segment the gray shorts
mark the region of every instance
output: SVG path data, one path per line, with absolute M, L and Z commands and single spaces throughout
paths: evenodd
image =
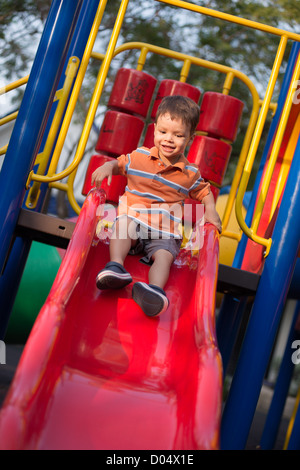
M 151 237 L 151 232 L 137 224 L 136 226 L 137 238 L 137 242 L 135 246 L 128 253 L 132 255 L 139 254 L 144 254 L 140 261 L 146 264 L 153 264 L 152 255 L 158 250 L 163 249 L 169 251 L 173 256 L 174 260 L 175 260 L 180 250 L 182 240 L 177 238 L 155 238 Z

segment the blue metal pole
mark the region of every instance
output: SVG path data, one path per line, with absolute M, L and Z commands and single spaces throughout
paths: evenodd
M 221 448 L 226 449 L 243 449 L 246 444 L 248 435 L 254 415 L 265 373 L 272 350 L 296 262 L 300 241 L 300 219 L 299 215 L 300 195 L 300 137 L 297 144 L 274 230 L 272 246 L 266 261 L 256 295 L 237 366 L 223 414 L 221 430 Z
M 273 449 L 274 447 L 280 424 L 282 415 L 294 370 L 294 364 L 291 358 L 292 351 L 291 348 L 293 341 L 300 338 L 300 334 L 295 329 L 296 322 L 300 313 L 300 302 L 297 302 L 290 330 L 290 333 L 288 337 L 284 354 L 281 363 L 271 404 L 268 413 L 260 443 L 260 449 Z
M 287 450 L 300 450 L 300 407 L 298 404 L 298 407 L 293 427 L 290 438 L 288 443 Z
M 278 101 L 276 112 L 271 124 L 270 129 L 258 172 L 256 178 L 245 221 L 248 226 L 250 226 L 255 206 L 257 194 L 264 168 L 274 137 L 283 108 L 292 76 L 293 71 L 300 49 L 300 43 L 294 43 L 290 54 L 286 71 Z M 217 335 L 221 353 L 225 366 L 228 362 L 235 339 L 236 332 L 241 321 L 244 309 L 244 301 L 241 301 L 241 306 L 237 311 L 236 299 L 229 294 L 226 294 L 223 299 L 217 321 Z M 243 234 L 241 241 L 238 245 L 232 266 L 236 268 L 240 268 L 242 263 L 246 246 L 248 240 L 247 236 Z M 231 314 L 231 312 L 234 312 L 234 319 L 230 322 L 228 318 Z M 297 289 L 299 292 L 299 285 Z M 224 330 L 224 325 L 226 325 Z
M 2 192 L 2 196 L 0 200 L 0 268 L 3 268 L 4 262 L 14 231 L 25 190 L 26 182 L 38 150 L 62 69 L 83 0 L 53 0 L 45 27 L 39 46 L 13 131 L 0 175 L 0 185 Z
M 76 24 L 83 0 L 53 0 L 32 68 L 21 105 L 0 174 L 0 186 L 3 194 L 0 200 L 0 271 L 2 271 L 13 236 L 24 194 L 28 175 L 32 167 L 40 145 L 57 86 Z M 6 327 L 10 312 L 6 301 L 9 297 L 6 283 L 1 281 L 0 290 L 1 307 L 0 324 L 0 333 L 2 338 Z M 28 242 L 25 242 L 28 254 Z M 18 251 L 24 251 L 22 246 Z
M 240 326 L 242 314 L 244 312 L 246 299 L 244 298 L 240 299 L 228 294 L 223 297 L 221 309 L 223 314 L 218 316 L 216 324 L 216 330 L 219 348 L 222 358 L 224 376 L 225 376 L 236 340 L 237 334 Z

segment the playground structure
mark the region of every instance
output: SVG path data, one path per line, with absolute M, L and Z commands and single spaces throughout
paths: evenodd
M 5 448 L 153 448 L 188 449 L 211 448 L 240 449 L 245 446 L 265 373 L 275 341 L 285 302 L 290 294 L 299 300 L 298 261 L 300 223 L 297 211 L 300 196 L 299 179 L 300 174 L 299 103 L 295 99 L 300 72 L 299 35 L 176 0 L 162 2 L 202 14 L 206 14 L 279 36 L 280 41 L 264 99 L 260 99 L 252 82 L 240 71 L 148 44 L 136 43 L 116 45 L 129 0 L 121 1 L 106 55 L 91 52 L 107 1 L 67 1 L 53 0 L 49 15 L 8 148 L 0 175 L 3 194 L 0 212 L 1 218 L 1 333 L 3 338 L 16 292 L 33 239 L 68 249 L 54 284 L 29 338 L 10 392 L 0 415 L 0 443 Z M 128 129 L 140 127 L 131 137 L 141 136 L 152 95 L 143 109 L 121 107 L 133 77 L 149 75 L 144 72 L 149 51 L 179 60 L 184 64 L 178 82 L 164 81 L 165 94 L 183 94 L 196 91 L 186 83 L 191 63 L 226 75 L 221 93 L 205 93 L 202 98 L 203 114 L 189 158 L 205 172 L 208 166 L 216 171 L 202 175 L 211 181 L 217 199 L 242 111 L 242 104 L 229 94 L 233 80 L 242 80 L 252 93 L 253 104 L 248 127 L 222 219 L 223 227 L 222 238 L 237 241 L 237 248 L 232 266 L 217 265 L 219 238 L 212 226 L 204 226 L 204 243 L 202 249 L 184 250 L 173 270 L 167 290 L 173 307 L 163 318 L 151 323 L 143 318 L 131 302 L 128 291 L 113 299 L 104 294 L 96 294 L 92 283 L 96 272 L 107 259 L 107 245 L 95 237 L 98 219 L 105 220 L 98 210 L 105 203 L 102 191 L 91 191 L 82 210 L 74 198 L 73 187 L 76 170 L 81 161 L 113 57 L 130 47 L 141 50 L 136 71 L 120 70 L 124 96 L 111 94 L 103 124 L 119 130 L 128 121 L 124 136 L 128 136 Z M 91 54 L 102 62 L 87 117 L 72 164 L 56 175 L 58 160 Z M 261 448 L 272 448 L 293 371 L 291 343 L 299 334 L 299 306 L 298 302 L 261 444 Z M 243 214 L 243 200 L 282 61 L 288 40 L 294 43 L 245 221 Z M 217 324 L 217 337 L 225 375 L 247 301 L 251 297 L 252 307 L 239 358 L 221 419 L 222 370 L 215 334 L 215 291 L 224 293 Z M 77 225 L 40 213 L 48 186 L 67 191 L 70 203 L 79 216 Z M 88 195 L 89 180 L 93 165 L 132 149 L 117 149 L 100 133 L 95 155 L 91 157 L 83 192 Z M 300 409 L 294 413 L 286 448 L 299 448 L 299 427 Z M 115 203 L 124 183 L 117 179 L 112 188 L 104 187 L 108 202 Z M 234 207 L 241 230 L 232 233 L 227 226 Z M 190 303 L 184 308 L 177 296 L 180 288 L 190 293 Z M 130 269 L 138 280 L 145 277 L 145 271 L 131 261 Z M 203 154 L 222 156 L 211 165 L 203 165 Z M 235 108 L 228 119 L 229 135 L 223 123 L 229 104 Z M 190 341 L 185 357 L 179 360 L 176 351 Z M 143 142 L 126 142 L 131 148 L 148 142 L 152 124 Z M 65 413 L 65 425 L 57 432 L 61 408 Z M 95 424 L 94 415 L 105 422 L 105 433 Z M 216 114 L 208 114 L 217 99 L 221 103 Z M 53 105 L 54 94 L 62 88 L 57 106 Z M 78 394 L 84 394 L 83 403 L 78 410 Z M 123 416 L 122 425 L 116 426 L 115 417 Z M 38 406 L 40 419 L 32 419 Z M 183 389 L 181 382 L 186 373 L 188 379 Z M 165 424 L 158 435 L 157 422 Z M 133 423 L 138 425 L 136 434 L 132 432 Z M 125 143 L 120 137 L 113 145 Z M 68 183 L 58 182 L 68 176 Z

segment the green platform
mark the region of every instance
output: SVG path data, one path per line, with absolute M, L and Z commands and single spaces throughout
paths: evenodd
M 56 247 L 51 246 L 37 242 L 32 242 L 31 248 L 19 288 L 9 322 L 8 328 L 5 339 L 6 343 L 22 344 L 25 343 L 35 320 L 48 295 L 61 263 L 61 257 Z

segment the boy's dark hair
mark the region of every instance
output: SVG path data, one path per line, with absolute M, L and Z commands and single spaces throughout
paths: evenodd
M 155 119 L 155 122 L 157 122 L 158 117 L 168 113 L 171 117 L 171 119 L 180 118 L 188 126 L 190 126 L 190 134 L 193 135 L 195 131 L 199 121 L 200 113 L 200 109 L 198 105 L 191 99 L 187 97 L 179 95 L 174 95 L 170 96 L 167 96 L 163 98 L 158 108 Z

